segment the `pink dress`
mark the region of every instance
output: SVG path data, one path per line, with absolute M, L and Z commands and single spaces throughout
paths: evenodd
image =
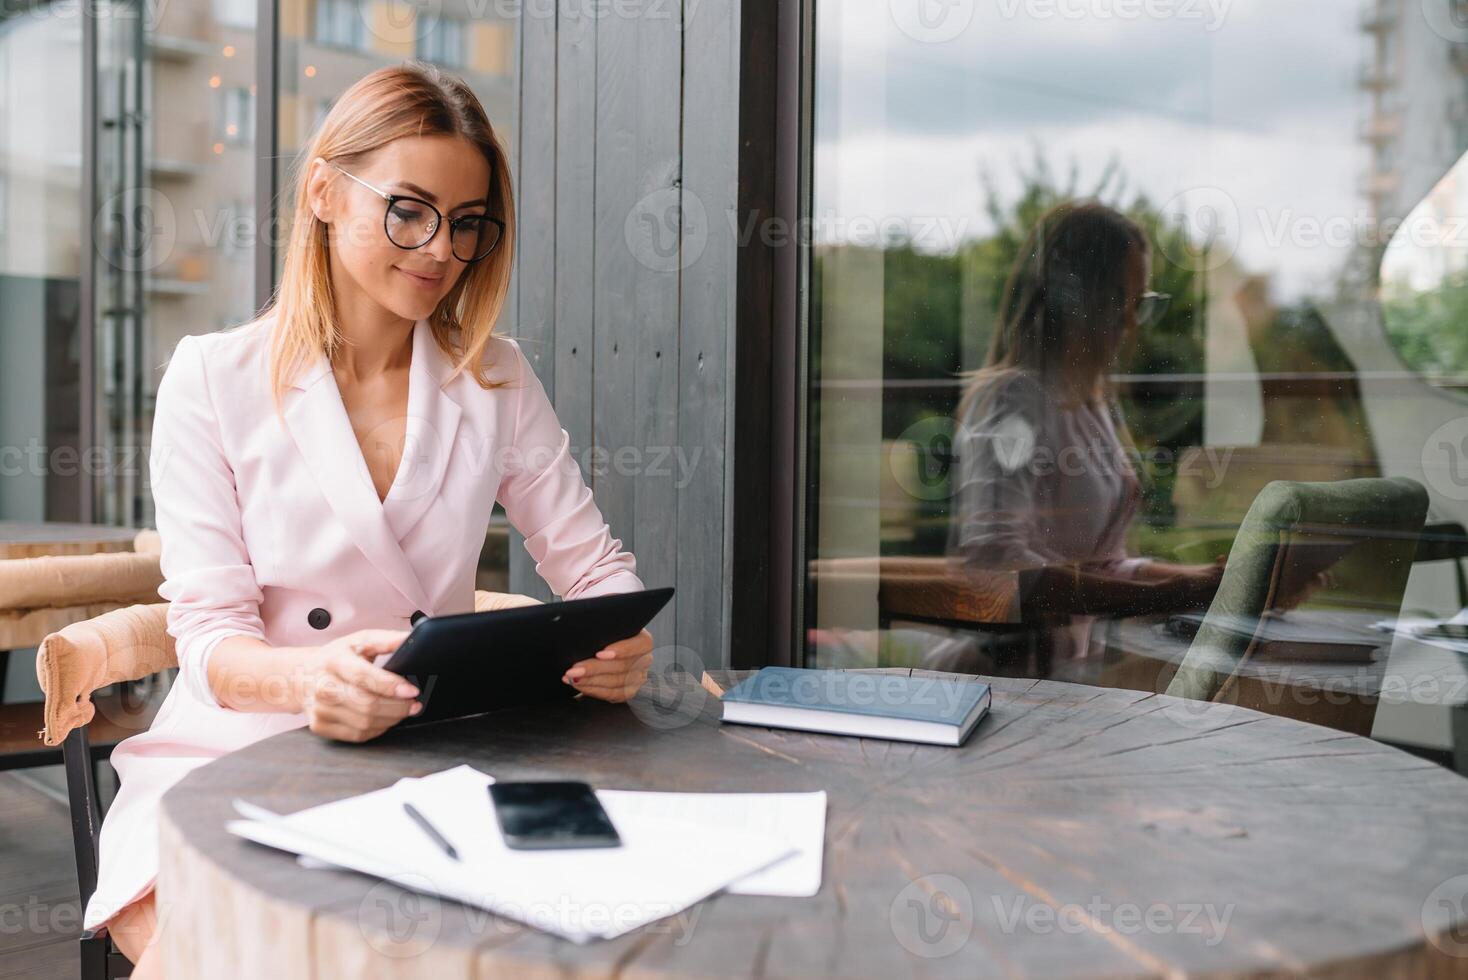
M 84 928 L 95 929 L 154 886 L 158 864 L 158 805 L 161 795 L 191 769 L 258 740 L 306 724 L 302 714 L 240 712 L 219 706 L 206 681 L 205 664 L 217 642 L 230 635 L 249 635 L 279 646 L 311 646 L 365 628 L 408 629 L 415 615 L 472 611 L 476 567 L 494 503 L 498 499 L 553 592 L 567 598 L 642 590 L 633 558 L 612 535 L 584 480 L 546 393 L 516 341 L 496 337 L 487 345 L 484 362 L 500 387 L 485 390 L 467 373 L 450 379 L 453 367 L 421 320 L 414 328 L 404 455 L 386 500 L 379 500 L 326 358 L 302 371 L 276 413 L 268 382 L 268 344 L 273 317 L 227 331 L 183 339 L 174 353 L 157 395 L 150 463 L 170 632 L 177 640 L 179 674 L 151 729 L 123 741 L 112 754 L 121 785 L 101 827 L 99 881 L 85 911 Z

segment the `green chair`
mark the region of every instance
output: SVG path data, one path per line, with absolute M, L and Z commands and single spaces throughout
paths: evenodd
M 1350 566 L 1358 605 L 1378 611 L 1384 619 L 1398 615 L 1428 508 L 1428 495 L 1420 483 L 1406 478 L 1365 478 L 1320 483 L 1277 481 L 1266 485 L 1253 502 L 1233 543 L 1219 588 L 1182 663 L 1166 689 L 1166 694 L 1199 700 L 1223 701 L 1241 668 L 1255 654 L 1258 638 L 1238 629 L 1222 629 L 1221 623 L 1259 622 L 1262 613 L 1278 606 L 1292 546 L 1304 543 L 1351 541 L 1354 547 L 1341 566 Z M 1359 722 L 1336 727 L 1360 728 Z M 1331 722 L 1318 716 L 1307 720 Z M 1369 712 L 1364 721 L 1369 731 Z

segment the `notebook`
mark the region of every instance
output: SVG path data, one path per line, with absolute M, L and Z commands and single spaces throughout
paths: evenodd
M 993 696 L 985 683 L 890 673 L 767 667 L 723 694 L 723 722 L 954 746 L 961 745 L 988 710 Z
M 1255 656 L 1281 661 L 1367 663 L 1374 661 L 1383 645 L 1381 637 L 1368 627 L 1355 625 L 1347 616 L 1326 610 L 1300 610 L 1286 613 L 1267 613 L 1257 618 L 1241 615 L 1189 613 L 1172 615 L 1166 623 L 1167 631 L 1182 639 L 1193 640 L 1205 621 L 1215 628 L 1255 641 Z

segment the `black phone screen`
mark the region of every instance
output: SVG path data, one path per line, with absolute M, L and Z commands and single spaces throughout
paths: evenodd
M 590 786 L 584 782 L 564 781 L 531 781 L 527 782 L 497 782 L 488 787 L 503 838 L 509 847 L 519 849 L 589 848 L 620 846 L 621 841 L 611 821 Z

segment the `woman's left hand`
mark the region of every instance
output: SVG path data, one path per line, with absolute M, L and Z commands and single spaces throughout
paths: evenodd
M 648 630 L 644 629 L 635 636 L 613 643 L 596 654 L 594 658 L 580 661 L 566 671 L 562 679 L 583 694 L 611 702 L 623 702 L 633 697 L 646 681 L 652 663 L 653 639 Z

